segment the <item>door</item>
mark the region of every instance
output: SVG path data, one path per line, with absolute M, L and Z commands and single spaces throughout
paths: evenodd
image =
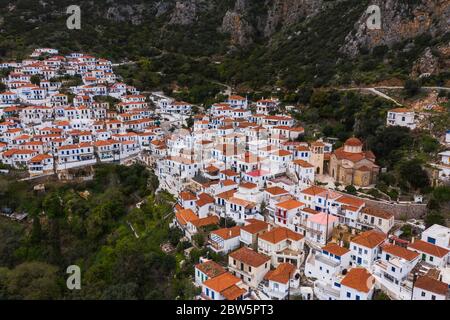
M 361 257 L 359 257 L 357 258 L 357 262 L 359 265 L 363 262 L 362 261 Z

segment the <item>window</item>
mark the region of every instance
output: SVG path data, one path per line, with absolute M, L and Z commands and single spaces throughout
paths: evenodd
M 427 242 L 434 244 L 436 243 L 436 239 L 431 237 L 427 237 Z
M 436 300 L 436 296 L 434 295 L 432 295 L 431 298 L 431 300 Z
M 360 300 L 360 296 L 358 295 L 356 295 L 356 300 Z
M 351 297 L 351 293 L 349 292 L 346 293 L 347 298 L 350 298 Z
M 252 270 L 252 269 L 250 265 L 248 271 L 251 272 Z
M 394 272 L 396 271 L 396 268 L 395 267 L 391 267 L 391 271 Z
M 435 257 L 431 256 L 429 258 L 430 262 L 433 262 L 434 258 Z
M 215 297 L 214 291 L 211 291 L 211 296 L 213 300 Z
M 421 294 L 422 297 L 426 297 L 424 296 L 426 295 L 424 291 L 422 291 Z

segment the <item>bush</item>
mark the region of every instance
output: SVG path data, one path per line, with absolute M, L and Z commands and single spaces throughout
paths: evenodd
M 349 185 L 345 187 L 345 189 L 347 193 L 355 195 L 357 193 L 357 189 L 352 185 Z

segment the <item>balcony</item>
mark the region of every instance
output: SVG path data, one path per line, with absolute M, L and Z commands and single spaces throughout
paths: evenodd
M 325 257 L 321 254 L 317 254 L 316 256 L 315 254 L 315 260 L 316 260 L 329 266 L 333 268 L 337 268 L 340 264 L 338 261 L 330 259 Z
M 220 252 L 224 250 L 223 246 L 216 242 L 210 239 L 208 240 L 208 244 L 211 248 L 212 249 L 216 252 Z
M 314 282 L 314 293 L 322 300 L 326 299 L 329 297 L 339 300 L 340 298 L 340 291 L 326 284 L 319 281 Z

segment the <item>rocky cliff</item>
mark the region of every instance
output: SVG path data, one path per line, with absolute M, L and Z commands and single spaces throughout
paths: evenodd
M 130 47 L 136 56 L 147 53 L 150 47 L 192 55 L 223 55 L 229 52 L 228 48 L 245 48 L 250 57 L 256 44 L 261 60 L 248 63 L 268 63 L 274 60 L 278 62 L 274 70 L 284 69 L 286 77 L 294 63 L 304 64 L 298 81 L 309 78 L 312 71 L 326 74 L 325 78 L 330 79 L 333 66 L 339 66 L 339 61 L 355 60 L 381 46 L 387 47 L 391 58 L 388 64 L 407 56 L 407 61 L 401 61 L 401 67 L 414 77 L 426 74 L 437 74 L 448 69 L 450 65 L 450 0 L 444 0 L 133 0 L 79 0 L 82 11 L 82 23 L 85 34 L 69 34 L 64 30 L 65 8 L 73 2 L 69 0 L 27 0 L 11 1 L 0 1 L 0 53 L 7 54 L 12 51 L 20 52 L 21 42 L 28 46 L 61 44 L 82 49 L 89 46 L 94 51 L 109 46 L 107 52 L 115 51 L 122 58 Z M 367 6 L 377 4 L 381 11 L 381 30 L 371 30 L 367 26 Z M 368 70 L 377 61 L 372 61 L 361 68 Z M 415 41 L 420 36 L 427 36 L 426 40 Z M 10 39 L 24 39 L 13 44 Z M 267 74 L 273 77 L 273 70 L 266 70 Z

